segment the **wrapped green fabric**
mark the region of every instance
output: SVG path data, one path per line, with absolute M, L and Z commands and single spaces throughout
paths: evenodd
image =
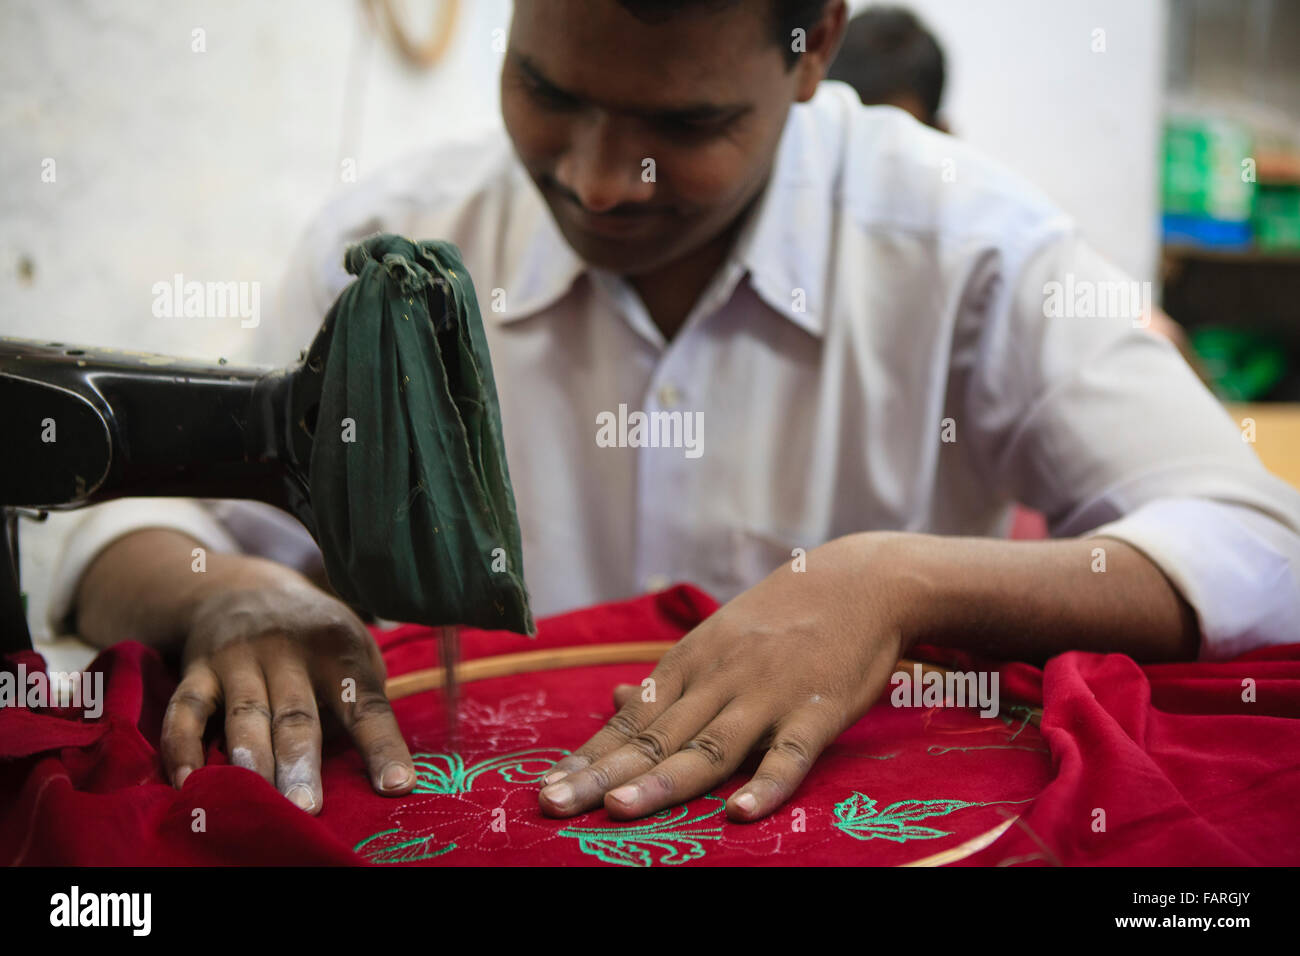
M 464 625 L 533 634 L 534 626 L 522 573 L 522 552 L 515 504 L 505 457 L 498 402 L 480 313 L 469 275 L 454 244 L 436 241 L 415 242 L 385 233 L 348 247 L 345 269 L 357 278 L 336 301 L 309 475 L 317 533 L 330 583 L 342 598 L 382 618 L 429 625 Z

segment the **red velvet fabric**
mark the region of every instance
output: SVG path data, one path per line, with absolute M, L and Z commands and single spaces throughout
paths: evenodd
M 886 698 L 830 748 L 786 807 L 756 825 L 727 823 L 722 802 L 744 779 L 743 773 L 711 794 L 647 820 L 619 823 L 600 810 L 568 821 L 545 818 L 537 810 L 537 779 L 561 754 L 582 744 L 612 714 L 611 687 L 641 681 L 649 665 L 609 665 L 491 679 L 464 685 L 456 752 L 449 747 L 440 696 L 432 691 L 394 702 L 398 719 L 422 773 L 420 792 L 398 799 L 375 795 L 348 740 L 327 741 L 324 809 L 314 818 L 293 807 L 253 772 L 228 765 L 216 738 L 208 747 L 209 765 L 193 773 L 179 793 L 164 783 L 156 747 L 162 715 L 175 681 L 153 651 L 127 643 L 102 654 L 92 667 L 105 673 L 106 712 L 95 722 L 70 713 L 9 708 L 0 711 L 0 864 L 474 864 L 658 865 L 902 864 L 952 850 L 1004 826 L 1002 834 L 960 864 L 1294 864 L 1300 862 L 1300 645 L 1258 652 L 1236 661 L 1140 667 L 1123 655 L 1064 654 L 1040 670 L 1019 663 L 1001 666 L 1002 716 L 990 719 L 956 707 L 894 708 Z M 711 598 L 681 585 L 663 593 L 550 618 L 534 640 L 502 633 L 464 632 L 461 644 L 466 658 L 586 643 L 677 639 L 716 608 Z M 378 636 L 392 675 L 436 663 L 433 635 L 425 628 L 405 627 Z M 969 656 L 927 649 L 931 656 L 969 668 L 978 665 Z M 1044 705 L 1041 731 L 1018 703 Z M 1256 701 L 1243 701 L 1243 681 L 1254 682 Z

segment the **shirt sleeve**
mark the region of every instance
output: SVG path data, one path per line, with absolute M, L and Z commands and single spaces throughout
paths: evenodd
M 1170 344 L 1145 330 L 1145 309 L 1151 302 L 1150 284 L 1136 283 L 1067 229 L 1041 241 L 994 294 L 967 356 L 967 403 L 982 469 L 997 490 L 1044 513 L 1053 537 L 1103 535 L 1127 541 L 1157 564 L 1197 613 L 1202 633 L 1201 658 L 1230 657 L 1261 646 L 1300 640 L 1300 493 L 1266 470 L 1226 410 L 1203 385 Z
M 72 633 L 72 615 L 77 590 L 83 575 L 101 551 L 119 538 L 135 531 L 153 528 L 169 529 L 189 535 L 210 551 L 233 553 L 240 550 L 236 540 L 202 504 L 194 500 L 174 498 L 122 498 L 70 512 L 53 513 L 43 525 L 24 525 L 22 548 L 36 550 L 33 560 L 39 567 L 41 550 L 52 557 L 45 602 L 41 602 L 37 588 L 27 588 L 27 580 L 23 582 L 31 597 L 28 612 L 34 634 L 56 636 Z M 44 613 L 36 606 L 44 603 Z

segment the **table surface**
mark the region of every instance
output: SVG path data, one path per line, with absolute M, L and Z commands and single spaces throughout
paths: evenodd
M 1239 427 L 1246 418 L 1253 419 L 1255 424 L 1255 450 L 1267 468 L 1295 487 L 1300 488 L 1300 403 L 1237 403 L 1226 406 Z

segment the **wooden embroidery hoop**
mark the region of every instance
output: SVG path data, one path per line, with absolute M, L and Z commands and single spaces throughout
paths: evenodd
M 625 663 L 654 663 L 677 642 L 657 641 L 583 645 L 515 653 L 475 659 L 459 663 L 456 669 L 457 680 L 462 683 L 526 673 L 578 667 Z M 384 685 L 389 700 L 399 699 L 429 690 L 441 688 L 446 683 L 443 667 L 433 667 L 412 672 L 388 679 Z M 911 678 L 915 664 L 919 664 L 923 673 L 948 674 L 950 669 L 939 665 L 902 658 L 896 666 L 895 673 L 905 673 Z M 1037 725 L 1042 714 L 1041 707 L 1030 707 L 1030 722 Z

